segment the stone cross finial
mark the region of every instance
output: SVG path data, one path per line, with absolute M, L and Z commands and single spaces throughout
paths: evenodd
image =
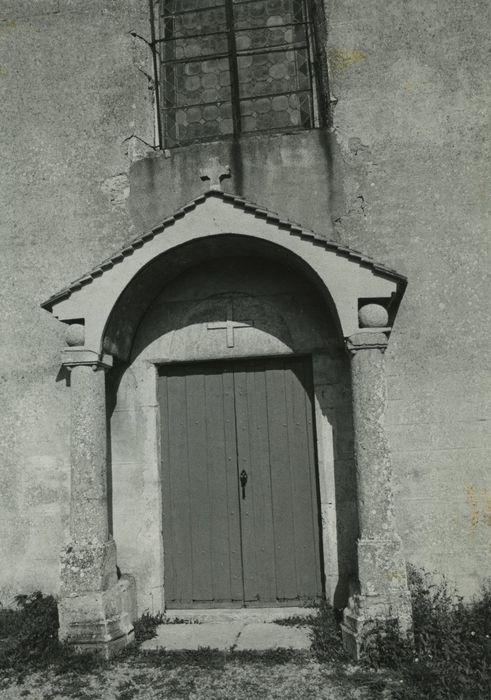
M 202 180 L 209 180 L 209 189 L 221 191 L 221 180 L 231 176 L 231 170 L 228 165 L 224 166 L 222 165 L 217 157 L 213 157 L 208 163 L 207 166 L 202 168 L 200 171 L 200 176 Z

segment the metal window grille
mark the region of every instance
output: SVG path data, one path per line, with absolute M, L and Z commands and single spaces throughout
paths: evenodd
M 313 30 L 306 0 L 160 0 L 160 36 L 157 41 L 160 64 L 161 115 L 165 148 L 248 133 L 312 128 L 317 125 L 316 90 L 312 72 L 313 58 Z

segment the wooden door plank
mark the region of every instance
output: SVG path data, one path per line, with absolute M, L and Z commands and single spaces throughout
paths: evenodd
M 268 601 L 275 602 L 277 598 L 276 572 L 274 552 L 274 533 L 269 444 L 266 380 L 265 368 L 262 364 L 252 371 L 247 373 L 247 388 L 249 399 L 250 450 L 252 471 L 250 485 L 250 492 L 252 499 L 254 518 L 254 537 L 256 560 L 256 598 L 263 602 Z M 250 591 L 250 599 L 253 599 L 253 591 Z
M 252 540 L 254 533 L 252 502 L 250 484 L 252 477 L 252 469 L 250 453 L 248 402 L 246 379 L 246 372 L 242 371 L 240 367 L 236 365 L 234 369 L 234 394 L 237 446 L 237 481 L 241 528 L 242 573 L 244 590 L 244 600 L 251 600 L 251 590 L 255 592 L 255 574 L 256 570 L 255 551 L 256 542 Z M 240 482 L 240 475 L 244 470 L 248 476 L 248 481 L 243 494 Z
M 236 446 L 232 375 L 228 372 L 209 371 L 205 372 L 205 393 L 207 424 L 207 468 L 209 476 L 210 527 L 211 539 L 210 548 L 213 588 L 213 600 L 215 604 L 226 602 L 241 602 L 243 597 L 240 546 L 240 531 L 236 472 Z
M 169 519 L 164 516 L 164 574 L 166 599 L 180 601 L 192 600 L 192 538 L 190 484 L 187 454 L 187 415 L 185 398 L 185 376 L 174 375 L 167 378 L 167 424 L 162 426 L 163 439 L 167 444 L 168 463 L 162 466 L 169 472 L 169 489 L 166 495 L 166 512 L 170 515 Z
M 275 569 L 272 506 L 267 421 L 266 383 L 263 365 L 246 363 L 243 371 L 235 373 L 235 389 L 238 436 L 239 474 L 244 467 L 248 474 L 248 482 L 246 488 L 246 499 L 241 499 L 241 519 L 244 575 L 244 599 L 248 604 L 271 602 L 276 602 L 276 576 Z
M 229 511 L 230 562 L 231 580 L 231 595 L 233 601 L 243 601 L 242 557 L 241 550 L 240 519 L 240 508 L 237 476 L 238 472 L 237 461 L 237 438 L 235 413 L 234 380 L 232 369 L 229 364 L 222 375 L 224 402 L 224 408 L 225 422 L 224 426 L 227 464 L 227 500 Z
M 210 525 L 210 494 L 207 465 L 206 407 L 203 375 L 200 371 L 188 373 L 185 380 L 185 396 L 187 412 L 187 431 L 188 437 L 187 446 L 188 450 L 187 461 L 189 473 L 189 483 L 191 506 L 191 538 L 193 587 L 192 596 L 192 601 L 213 601 L 213 595 L 212 574 L 210 552 L 211 548 Z
M 224 418 L 223 411 L 223 396 L 221 382 L 221 377 L 210 371 L 204 374 L 205 390 L 205 406 L 207 439 L 206 446 L 206 466 L 209 476 L 210 521 L 209 526 L 211 533 L 211 550 L 209 554 L 213 573 L 213 601 L 225 600 L 230 593 L 230 575 L 228 569 L 229 553 L 228 529 L 222 526 L 227 523 L 227 499 L 225 445 L 223 425 Z
M 297 594 L 296 585 L 296 564 L 293 550 L 294 532 L 292 513 L 292 498 L 289 453 L 290 449 L 287 425 L 285 381 L 284 376 L 284 361 L 270 367 L 266 373 L 269 444 L 269 453 L 271 473 L 274 531 L 274 552 L 277 587 L 277 597 L 281 599 L 294 600 Z

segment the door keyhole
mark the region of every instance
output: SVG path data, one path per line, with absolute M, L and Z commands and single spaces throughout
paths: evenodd
M 242 498 L 244 501 L 245 497 L 245 490 L 248 479 L 247 471 L 243 470 L 242 471 L 240 475 L 240 482 L 242 493 Z

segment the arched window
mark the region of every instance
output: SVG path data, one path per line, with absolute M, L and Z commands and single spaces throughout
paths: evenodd
M 160 91 L 164 146 L 169 147 L 249 133 L 313 128 L 318 125 L 316 89 L 313 73 L 314 55 L 312 19 L 309 13 L 307 0 L 160 0 L 160 50 L 161 70 Z

